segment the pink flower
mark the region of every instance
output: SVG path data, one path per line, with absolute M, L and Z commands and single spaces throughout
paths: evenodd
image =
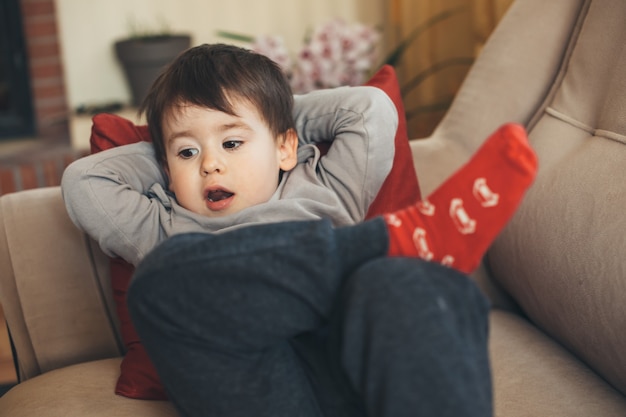
M 290 79 L 291 86 L 294 93 L 304 93 L 315 89 L 336 87 L 344 85 L 357 85 L 362 84 L 378 58 L 377 44 L 380 38 L 379 34 L 376 30 L 361 24 L 350 25 L 340 19 L 334 19 L 317 27 L 297 54 L 293 64 L 290 59 L 282 38 L 275 36 L 260 36 L 255 39 L 252 49 L 269 57 L 279 64 Z
M 281 66 L 284 71 L 289 71 L 292 64 L 289 54 L 282 37 L 274 35 L 263 35 L 256 37 L 251 49 L 268 57 Z

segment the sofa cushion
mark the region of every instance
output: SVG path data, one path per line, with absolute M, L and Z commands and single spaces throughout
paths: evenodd
M 172 403 L 165 401 L 136 401 L 113 394 L 118 375 L 121 358 L 114 358 L 83 363 L 53 370 L 18 384 L 0 398 L 0 408 L 3 416 L 20 417 L 133 417 L 141 416 L 160 417 L 178 417 Z
M 603 417 L 626 416 L 626 399 L 606 382 L 561 346 L 526 320 L 517 315 L 495 309 L 490 315 L 490 354 L 494 387 L 494 415 L 510 417 L 544 416 L 557 417 Z
M 626 200 L 622 178 L 626 178 L 626 144 L 594 136 L 573 126 L 564 126 L 560 121 L 545 119 L 540 122 L 530 135 L 540 159 L 540 170 L 535 183 L 527 195 L 517 214 L 489 251 L 488 256 L 490 268 L 497 283 L 509 293 L 533 322 L 577 355 L 626 395 L 626 309 L 623 304 L 626 291 L 626 258 L 624 254 L 626 227 L 626 218 L 623 213 Z
M 132 398 L 161 400 L 167 397 L 158 375 L 137 335 L 130 319 L 126 303 L 126 291 L 134 270 L 131 265 L 119 259 L 111 259 L 111 279 L 122 336 L 127 351 L 121 365 L 121 372 L 115 388 L 117 394 Z M 386 212 L 399 209 L 420 199 L 420 192 L 409 144 L 404 107 L 395 70 L 390 65 L 384 65 L 365 85 L 381 88 L 392 100 L 399 115 L 398 126 L 395 138 L 395 151 L 392 169 L 368 211 L 367 218 L 371 218 Z M 127 144 L 151 140 L 147 126 L 137 126 L 128 120 L 112 114 L 99 114 L 94 117 L 90 141 L 92 153 Z

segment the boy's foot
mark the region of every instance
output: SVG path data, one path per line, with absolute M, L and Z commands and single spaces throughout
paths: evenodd
M 476 269 L 489 246 L 513 215 L 526 191 L 534 179 L 537 169 L 537 159 L 527 140 L 526 130 L 520 125 L 511 123 L 501 127 L 489 137 L 467 164 L 462 167 L 424 200 L 403 210 L 385 215 L 389 236 L 389 256 L 414 256 L 444 264 L 466 273 Z

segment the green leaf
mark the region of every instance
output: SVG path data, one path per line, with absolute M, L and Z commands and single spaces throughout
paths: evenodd
M 255 37 L 248 35 L 236 33 L 225 31 L 217 31 L 217 36 L 223 37 L 228 39 L 250 43 L 254 43 Z

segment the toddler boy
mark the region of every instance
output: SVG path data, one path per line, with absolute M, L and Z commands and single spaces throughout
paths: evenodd
M 337 88 L 294 98 L 279 68 L 266 57 L 228 45 L 203 45 L 184 52 L 156 81 L 143 104 L 154 143 L 129 145 L 84 158 L 70 165 L 63 178 L 63 193 L 71 219 L 99 242 L 104 251 L 139 266 L 128 293 L 129 307 L 138 332 L 174 404 L 182 415 L 259 416 L 483 416 L 491 414 L 491 389 L 487 353 L 487 305 L 481 294 L 465 276 L 439 263 L 468 274 L 477 266 L 484 252 L 514 212 L 536 171 L 536 160 L 520 125 L 505 125 L 484 143 L 472 160 L 424 200 L 401 211 L 361 222 L 391 168 L 398 116 L 390 99 L 376 87 Z M 330 142 L 328 153 L 323 157 L 313 143 Z

